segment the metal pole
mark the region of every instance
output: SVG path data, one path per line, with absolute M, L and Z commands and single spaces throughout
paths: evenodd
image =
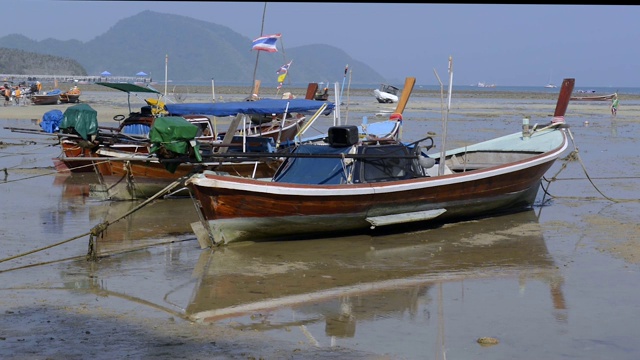
M 167 96 L 167 91 L 168 73 L 168 54 L 166 54 L 165 61 L 165 89 L 164 93 L 165 99 Z
M 214 79 L 214 78 L 211 79 L 212 89 L 212 102 L 216 102 L 215 92 Z

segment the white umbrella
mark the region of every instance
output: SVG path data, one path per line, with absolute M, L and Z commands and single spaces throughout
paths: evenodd
M 111 73 L 107 71 L 104 71 L 100 74 L 103 76 L 110 76 L 111 74 Z
M 137 73 L 136 76 L 147 76 L 148 74 L 142 71 L 141 71 Z

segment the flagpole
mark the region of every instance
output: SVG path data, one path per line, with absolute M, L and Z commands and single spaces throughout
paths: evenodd
M 167 96 L 167 90 L 168 72 L 168 54 L 166 54 L 165 61 L 165 89 L 164 93 L 165 99 Z
M 286 56 L 285 52 L 284 43 L 282 38 L 280 38 L 280 43 L 282 48 L 283 60 L 284 63 L 287 64 L 286 60 Z M 288 73 L 289 67 L 290 69 L 290 63 L 289 66 L 287 69 L 287 75 L 285 79 L 288 78 L 289 78 Z M 288 83 L 291 84 L 290 80 Z
M 256 79 L 257 70 L 260 51 L 257 51 L 255 66 L 254 65 L 253 79 L 249 96 L 252 96 L 253 87 L 255 83 Z M 263 11 L 262 21 L 261 28 L 260 36 L 263 36 L 264 32 L 264 25 L 266 13 L 267 2 L 265 0 Z
M 349 105 L 350 99 L 349 101 L 350 87 L 352 75 L 352 70 L 349 70 L 349 82 L 347 88 L 347 96 L 346 111 L 345 120 L 344 124 L 346 125 L 348 121 L 349 109 Z

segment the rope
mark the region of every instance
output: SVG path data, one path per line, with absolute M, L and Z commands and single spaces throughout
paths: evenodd
M 71 168 L 68 170 L 65 169 L 61 170 L 57 170 L 36 175 L 25 177 L 18 179 L 11 180 L 7 180 L 0 182 L 0 184 L 12 183 L 14 182 L 26 180 L 44 176 L 48 176 L 53 175 L 59 173 L 70 173 L 74 170 L 83 168 L 88 167 L 92 167 L 99 164 L 109 162 L 107 161 L 98 161 L 93 164 L 83 165 Z M 16 166 L 12 167 L 0 169 L 0 172 L 4 172 L 8 176 L 8 170 L 15 169 L 21 169 Z M 33 168 L 27 168 L 30 169 L 35 169 Z
M 43 247 L 9 257 L 4 259 L 0 259 L 0 263 L 26 256 L 38 252 L 58 246 L 89 235 L 88 251 L 86 257 L 87 261 L 93 261 L 97 260 L 97 245 L 96 240 L 98 236 L 103 236 L 103 234 L 111 224 L 114 224 L 145 206 L 180 184 L 192 175 L 189 174 L 173 182 L 145 201 L 118 218 L 110 222 L 109 221 L 105 221 L 93 227 L 90 231 L 62 241 Z M 41 263 L 37 265 L 48 264 L 46 263 Z
M 182 182 L 189 178 L 192 174 L 188 174 L 178 179 L 167 186 L 146 200 L 123 215 L 110 223 L 106 221 L 94 227 L 90 233 L 89 246 L 87 255 L 87 259 L 93 261 L 97 260 L 97 256 L 96 245 L 95 240 L 98 235 L 102 235 L 104 231 L 108 228 L 108 226 L 117 222 L 137 211 L 151 202 L 155 200 L 166 193 L 170 192 L 175 187 L 182 184 Z
M 92 230 L 92 231 L 77 236 L 57 243 L 53 244 L 37 249 L 32 250 L 25 253 L 15 255 L 4 259 L 0 259 L 0 263 L 15 259 L 21 257 L 35 253 L 41 251 L 61 245 L 77 239 L 83 237 L 92 233 L 93 229 Z
M 3 270 L 0 270 L 0 273 L 3 273 L 11 271 L 18 270 L 35 267 L 40 266 L 47 265 L 55 263 L 79 259 L 83 257 L 84 256 L 73 256 L 75 257 L 71 257 L 62 259 L 58 259 L 50 261 L 42 262 L 35 264 L 31 264 L 17 267 Z
M 48 172 L 46 173 L 40 174 L 26 177 L 18 179 L 12 180 L 7 180 L 0 182 L 0 184 L 5 184 L 19 181 L 31 179 L 43 176 L 49 176 L 56 173 L 57 172 Z M 5 172 L 5 175 L 8 175 L 7 168 L 3 169 L 0 169 L 1 170 Z
M 548 183 L 546 189 L 541 183 L 541 186 L 545 194 L 551 196 L 549 197 L 558 198 L 585 199 L 591 200 L 598 199 L 591 197 L 581 197 L 555 196 L 549 193 L 548 189 L 553 181 L 558 181 L 557 176 L 567 167 L 568 161 L 573 161 L 577 160 L 580 164 L 586 177 L 596 191 L 606 199 L 615 203 L 626 202 L 633 202 L 640 201 L 640 199 L 614 199 L 604 194 L 595 184 L 589 174 L 582 160 L 579 155 L 579 149 L 569 128 L 566 128 L 574 148 L 573 151 L 563 159 L 567 161 L 562 166 L 555 175 L 554 175 L 549 179 L 543 176 L 543 179 Z M 565 180 L 564 178 L 559 180 Z

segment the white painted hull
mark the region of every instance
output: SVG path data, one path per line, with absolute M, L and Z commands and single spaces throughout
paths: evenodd
M 383 92 L 378 89 L 374 89 L 374 95 L 379 103 L 394 103 L 398 102 L 398 96 L 389 93 Z

